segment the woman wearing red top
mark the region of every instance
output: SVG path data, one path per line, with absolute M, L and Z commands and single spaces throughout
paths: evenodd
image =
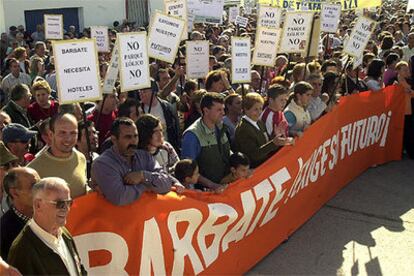
M 42 79 L 37 81 L 33 83 L 32 88 L 32 93 L 35 97 L 35 101 L 28 107 L 28 114 L 32 120 L 36 123 L 41 120 L 44 120 L 48 118 L 53 116 L 58 113 L 58 103 L 51 99 L 50 100 L 51 89 L 47 81 Z

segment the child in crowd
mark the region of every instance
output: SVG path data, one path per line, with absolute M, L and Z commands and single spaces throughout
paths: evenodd
M 179 161 L 178 161 L 175 166 L 175 176 L 179 182 L 180 181 L 183 184 L 185 188 L 190 189 L 195 189 L 195 185 L 198 181 L 200 175 L 199 173 L 199 169 L 196 161 L 189 159 L 184 159 Z
M 249 177 L 250 173 L 250 162 L 247 156 L 244 154 L 240 152 L 236 152 L 231 155 L 229 160 L 230 166 L 230 170 L 231 172 L 221 180 L 221 184 L 228 184 L 240 179 L 245 179 Z

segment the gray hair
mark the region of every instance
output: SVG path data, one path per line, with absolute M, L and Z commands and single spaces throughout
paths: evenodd
M 32 191 L 33 197 L 34 199 L 39 198 L 45 193 L 47 192 L 54 191 L 59 191 L 65 189 L 69 190 L 69 188 L 68 184 L 64 179 L 57 177 L 47 177 L 42 179 L 37 183 L 33 186 Z

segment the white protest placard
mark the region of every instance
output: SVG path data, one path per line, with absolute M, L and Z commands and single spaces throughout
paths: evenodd
M 281 20 L 281 9 L 277 7 L 262 5 L 259 6 L 259 11 L 257 21 L 257 26 L 259 27 L 276 28 L 280 28 Z
M 407 13 L 412 9 L 414 9 L 414 0 L 409 0 L 408 3 L 406 11 Z
M 152 20 L 148 37 L 148 55 L 153 58 L 161 60 L 172 64 L 176 57 L 179 45 L 184 28 L 185 22 L 181 19 L 163 14 L 159 12 L 155 12 Z
M 59 40 L 63 39 L 63 15 L 59 14 L 44 14 L 45 35 L 46 40 L 47 39 L 54 40 Z
M 108 68 L 105 77 L 103 85 L 103 93 L 106 94 L 113 94 L 113 90 L 115 86 L 115 83 L 118 77 L 119 69 L 119 64 L 118 59 L 119 61 L 118 47 L 116 43 L 113 49 L 109 66 Z
M 271 67 L 275 65 L 276 56 L 281 32 L 281 29 L 275 29 L 271 28 L 259 27 L 256 32 L 255 48 L 253 54 L 252 60 L 252 64 Z
M 250 38 L 246 37 L 232 37 L 231 43 L 232 55 L 232 60 L 231 58 L 232 66 L 232 83 L 251 83 L 251 47 Z
M 320 25 L 322 33 L 323 32 L 332 33 L 336 33 L 340 21 L 341 11 L 341 4 L 334 4 L 322 3 L 321 10 L 321 21 Z
M 94 39 L 83 39 L 81 40 L 76 40 L 54 41 L 52 43 L 56 73 L 56 78 L 58 90 L 58 98 L 60 104 L 64 104 L 89 101 L 96 101 L 102 99 L 102 91 L 100 82 L 98 57 L 96 49 L 96 44 Z
M 349 37 L 348 41 L 345 45 L 343 52 L 353 57 L 358 57 L 362 55 L 365 48 L 369 40 L 371 39 L 371 35 L 375 28 L 375 21 L 372 20 L 366 17 L 359 17 Z
M 223 12 L 224 6 L 224 0 L 187 0 L 187 6 L 189 12 L 195 15 L 195 23 L 223 24 L 222 23 Z
M 281 38 L 281 42 L 279 52 L 284 53 L 304 53 L 308 48 L 310 34 L 313 18 L 314 13 L 309 11 L 305 12 L 288 12 L 287 11 Z
M 248 24 L 248 18 L 244 17 L 238 15 L 236 18 L 235 23 L 236 26 L 240 26 L 241 27 L 246 28 Z
M 186 74 L 188 78 L 193 79 L 198 79 L 205 78 L 209 71 L 209 41 L 196 40 L 198 41 L 186 41 Z
M 164 12 L 169 15 L 171 16 L 180 18 L 185 21 L 184 30 L 182 34 L 181 40 L 184 40 L 188 38 L 188 28 L 187 24 L 188 18 L 187 4 L 186 0 L 166 0 L 164 3 L 165 8 Z
M 238 15 L 239 17 L 239 8 L 237 7 L 229 7 L 228 20 L 229 24 L 230 23 L 236 22 L 235 21 L 237 17 Z
M 147 39 L 146 32 L 134 32 L 130 33 L 117 33 L 117 40 L 119 56 L 119 65 L 120 75 L 121 91 L 123 92 L 150 87 L 151 83 L 150 81 L 149 62 L 147 47 Z
M 106 26 L 91 26 L 91 38 L 95 38 L 96 40 L 98 52 L 105 52 L 103 53 L 109 52 L 109 44 L 108 27 Z

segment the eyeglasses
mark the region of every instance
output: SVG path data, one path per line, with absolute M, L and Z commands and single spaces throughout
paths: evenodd
M 71 199 L 67 199 L 69 200 L 61 200 L 51 201 L 45 200 L 45 201 L 54 205 L 55 205 L 57 209 L 63 209 L 67 207 L 70 208 L 72 205 L 73 204 L 73 200 Z

